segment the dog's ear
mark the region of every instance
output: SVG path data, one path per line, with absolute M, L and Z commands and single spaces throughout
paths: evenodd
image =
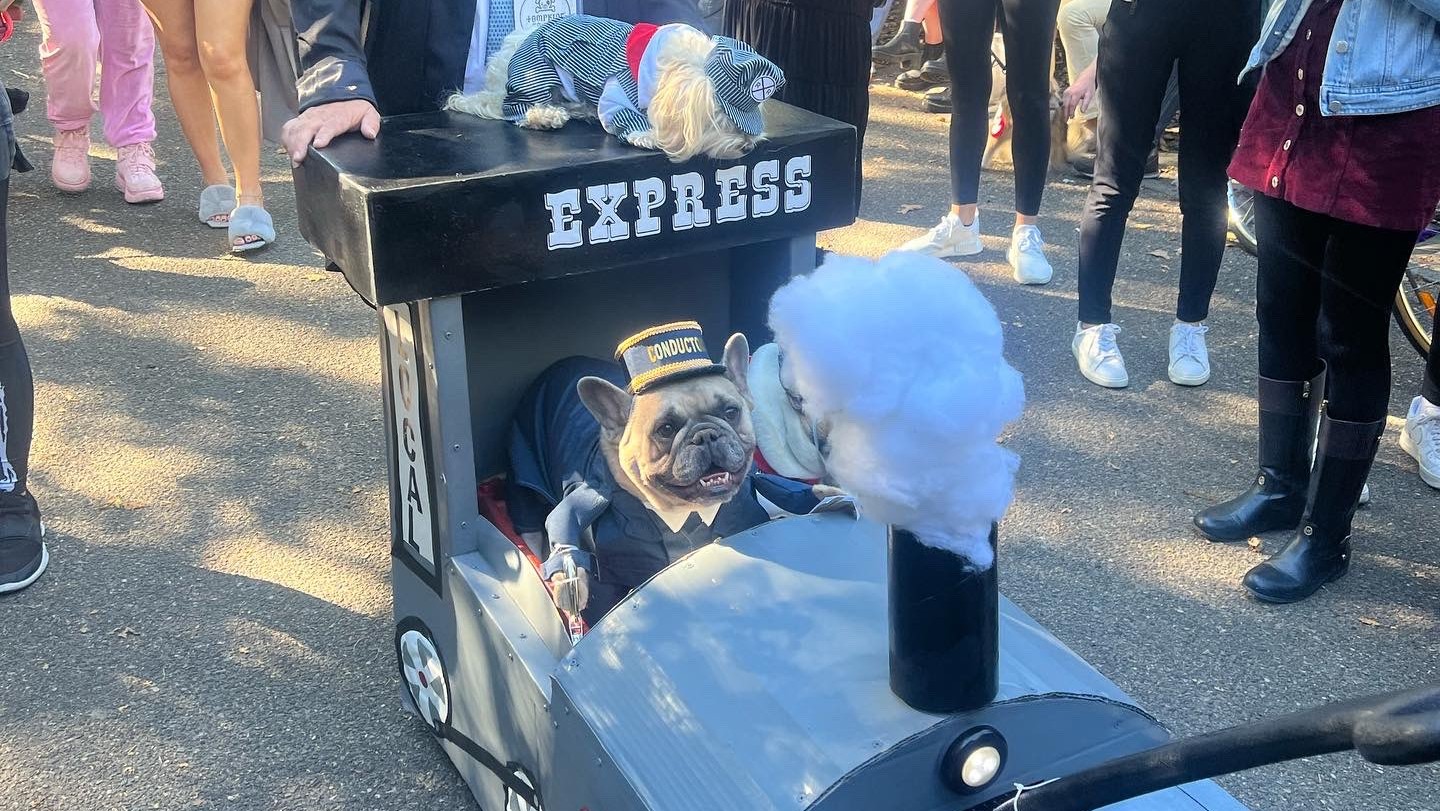
M 748 401 L 750 399 L 747 376 L 750 353 L 747 340 L 743 334 L 737 332 L 726 343 L 723 358 L 723 362 L 726 367 L 726 375 Z
M 618 435 L 623 433 L 632 409 L 633 397 L 626 391 L 603 379 L 596 377 L 585 377 L 577 382 L 577 390 L 583 404 L 597 420 L 606 434 Z

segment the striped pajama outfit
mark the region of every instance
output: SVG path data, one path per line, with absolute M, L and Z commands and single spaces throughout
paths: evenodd
M 538 105 L 582 106 L 597 110 L 603 129 L 628 143 L 634 136 L 650 131 L 650 122 L 644 112 L 637 80 L 627 56 L 627 47 L 636 34 L 653 35 L 656 30 L 653 26 L 638 27 L 612 20 L 584 15 L 574 15 L 555 19 L 540 25 L 518 46 L 510 62 L 502 114 L 508 120 L 522 123 L 530 109 Z

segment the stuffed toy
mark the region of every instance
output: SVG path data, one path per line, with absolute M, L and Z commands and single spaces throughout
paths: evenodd
M 784 83 L 782 70 L 739 41 L 721 36 L 711 37 L 688 25 L 631 24 L 585 15 L 571 15 L 550 20 L 531 30 L 514 32 L 487 65 L 485 90 L 451 96 L 445 108 L 491 119 L 504 119 L 530 129 L 558 129 L 572 118 L 597 119 L 605 130 L 630 145 L 663 151 L 676 163 L 700 155 L 721 159 L 735 159 L 749 152 L 765 133 L 762 106 Z

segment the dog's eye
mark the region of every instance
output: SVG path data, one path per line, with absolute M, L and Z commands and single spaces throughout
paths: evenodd
M 667 422 L 662 424 L 656 429 L 655 434 L 662 439 L 671 439 L 677 434 L 677 428 L 673 423 Z
M 741 412 L 739 408 L 734 406 L 730 406 L 724 409 L 723 414 L 726 420 L 733 423 L 739 419 L 741 415 Z

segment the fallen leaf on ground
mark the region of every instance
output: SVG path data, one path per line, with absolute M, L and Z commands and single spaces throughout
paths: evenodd
M 902 215 L 910 213 L 924 208 L 924 206 L 919 204 L 901 204 L 898 209 L 898 213 Z
M 1251 538 L 1248 542 L 1249 548 L 1256 551 L 1260 550 L 1262 546 L 1262 542 L 1257 538 Z
M 141 636 L 139 632 L 128 626 L 127 626 L 121 628 L 113 629 L 111 633 L 123 639 Z
M 1365 617 L 1360 617 L 1359 620 L 1362 624 L 1378 627 L 1382 625 L 1379 621 L 1371 618 Z
M 1166 260 L 1170 259 L 1170 255 L 1167 251 L 1158 249 L 1149 252 L 1149 255 Z

